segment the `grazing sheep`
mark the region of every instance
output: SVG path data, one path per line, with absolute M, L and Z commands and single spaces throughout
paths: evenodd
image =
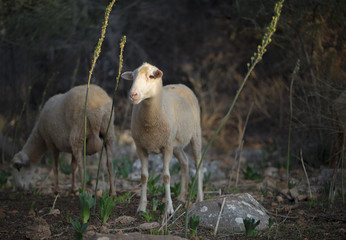
M 71 167 L 72 173 L 72 192 L 76 191 L 76 167 L 79 166 L 79 173 L 82 183 L 84 131 L 85 132 L 84 121 L 85 98 L 87 85 L 83 85 L 75 87 L 63 94 L 58 94 L 50 98 L 45 104 L 43 108 L 32 132 L 21 151 L 15 155 L 12 161 L 15 168 L 14 173 L 15 183 L 17 187 L 27 190 L 36 168 L 43 154 L 48 150 L 52 153 L 54 159 L 55 189 L 56 192 L 60 192 L 58 174 L 58 160 L 60 152 L 72 153 Z M 106 131 L 111 113 L 112 100 L 103 89 L 95 85 L 90 85 L 88 96 L 87 113 L 87 142 L 86 151 L 88 155 L 100 152 L 103 144 L 101 138 L 105 137 Z M 115 195 L 114 180 L 114 175 L 112 159 L 114 142 L 115 142 L 114 127 L 111 123 L 105 143 L 110 187 L 110 194 Z
M 146 211 L 147 201 L 148 161 L 148 154 L 152 153 L 156 154 L 163 153 L 163 179 L 165 187 L 166 211 L 169 215 L 174 212 L 170 192 L 170 171 L 169 173 L 170 162 L 173 155 L 178 159 L 181 167 L 181 190 L 178 200 L 184 202 L 187 196 L 188 190 L 189 173 L 188 168 L 188 159 L 183 149 L 190 143 L 194 157 L 196 169 L 201 159 L 201 141 L 200 110 L 197 98 L 189 88 L 182 84 L 170 85 L 162 87 L 162 80 L 163 72 L 154 66 L 144 62 L 144 64 L 132 72 L 126 72 L 121 75 L 124 79 L 134 81 L 130 91 L 130 99 L 134 105 L 132 113 L 131 128 L 133 138 L 135 142 L 142 167 L 141 174 L 141 196 L 138 211 Z M 197 201 L 203 201 L 202 178 L 202 165 L 198 173 Z
M 333 114 L 336 122 L 337 128 L 337 135 L 335 140 L 332 146 L 331 154 L 332 154 L 329 164 L 329 167 L 335 168 L 337 164 L 337 157 L 341 154 L 343 146 L 346 148 L 345 142 L 346 140 L 344 134 L 344 129 L 346 126 L 346 92 L 344 92 L 340 94 L 340 96 L 335 100 L 334 101 L 332 106 L 333 110 Z

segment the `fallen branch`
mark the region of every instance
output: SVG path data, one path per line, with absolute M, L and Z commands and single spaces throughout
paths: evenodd
M 219 214 L 216 224 L 214 232 L 214 236 L 216 236 L 219 224 L 223 210 L 226 198 L 226 196 L 223 200 Z

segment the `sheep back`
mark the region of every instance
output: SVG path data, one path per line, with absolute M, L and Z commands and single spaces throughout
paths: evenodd
M 47 101 L 42 110 L 38 122 L 38 126 L 40 134 L 47 144 L 48 148 L 55 148 L 62 152 L 72 152 L 71 145 L 73 145 L 72 141 L 78 141 L 80 145 L 83 141 L 84 135 L 84 118 L 85 98 L 87 87 L 87 85 L 82 85 L 73 88 L 69 91 L 63 94 L 59 94 L 52 97 Z M 99 139 L 99 134 L 102 122 L 106 118 L 110 116 L 111 104 L 112 100 L 103 89 L 95 85 L 90 85 L 88 96 L 87 113 L 87 137 L 93 142 L 88 149 L 88 154 L 96 152 L 101 149 L 102 143 Z M 94 143 L 96 145 L 91 149 Z

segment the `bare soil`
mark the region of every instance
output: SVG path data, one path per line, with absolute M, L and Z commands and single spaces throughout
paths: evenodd
M 36 218 L 43 218 L 49 226 L 51 233 L 50 239 L 74 239 L 74 230 L 69 220 L 79 219 L 80 215 L 80 210 L 79 197 L 62 192 L 56 199 L 56 194 L 24 193 L 17 192 L 10 189 L 2 189 L 0 192 L 0 239 L 27 239 L 28 233 Z M 320 197 L 310 208 L 308 201 L 303 201 L 296 203 L 286 199 L 282 202 L 278 204 L 277 197 L 281 194 L 271 193 L 264 197 L 255 189 L 248 189 L 242 188 L 241 192 L 245 191 L 250 193 L 261 202 L 275 220 L 275 224 L 270 229 L 260 232 L 256 239 L 346 239 L 346 220 L 345 207 L 339 199 L 333 206 L 328 208 Z M 100 216 L 96 208 L 96 214 L 91 217 L 89 229 L 99 233 L 134 232 L 139 232 L 138 226 L 145 222 L 144 218 L 136 213 L 139 197 L 131 193 L 132 197 L 129 202 L 123 203 L 117 203 L 114 211 L 107 222 L 107 224 L 102 227 Z M 243 234 L 228 234 L 220 233 L 216 236 L 213 236 L 213 231 L 199 227 L 198 232 L 199 239 L 249 239 Z M 176 221 L 174 225 L 169 228 L 170 234 L 183 237 L 184 235 L 184 218 L 182 217 Z M 134 222 L 123 224 L 115 220 L 121 216 L 131 216 L 135 218 Z M 151 212 L 158 215 L 152 221 L 162 222 L 162 218 L 158 212 Z M 49 214 L 55 201 L 54 209 L 60 210 L 55 214 Z M 153 231 L 141 231 L 145 233 L 153 234 Z M 118 196 L 124 194 L 124 192 L 118 192 Z M 175 208 L 179 203 L 175 200 Z

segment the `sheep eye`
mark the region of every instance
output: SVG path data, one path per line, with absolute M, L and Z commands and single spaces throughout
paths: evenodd
M 150 79 L 154 79 L 156 78 L 152 75 L 150 75 L 149 77 Z

